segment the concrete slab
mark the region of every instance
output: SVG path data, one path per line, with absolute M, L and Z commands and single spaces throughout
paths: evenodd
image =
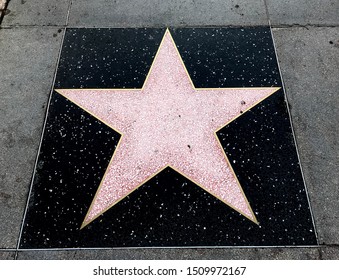
M 325 246 L 320 249 L 321 257 L 322 259 L 327 260 L 339 260 L 339 246 Z
M 274 29 L 273 31 L 276 42 L 276 46 L 283 76 L 285 82 L 287 95 L 291 106 L 291 113 L 294 126 L 302 164 L 306 181 L 310 195 L 311 204 L 313 208 L 320 244 L 339 244 L 339 222 L 338 218 L 339 214 L 338 200 L 339 192 L 338 186 L 339 180 L 338 160 L 339 156 L 338 138 L 339 132 L 338 122 L 339 116 L 338 84 L 339 68 L 339 28 L 289 28 L 287 29 Z
M 13 251 L 0 251 L 0 260 L 14 260 L 15 256 L 15 252 Z
M 264 1 L 260 0 L 246 1 L 248 0 L 216 0 L 212 1 L 196 0 L 197 1 L 190 0 L 182 1 L 178 0 L 172 1 L 148 0 L 142 1 L 134 0 L 128 1 L 118 0 L 114 1 L 106 0 L 99 0 L 95 1 L 85 0 L 76 0 L 72 2 L 69 22 L 70 26 L 99 27 L 146 27 L 179 26 L 191 26 L 202 25 L 206 26 L 213 25 L 263 25 L 267 24 L 267 18 L 265 8 Z
M 70 0 L 60 0 L 56 1 L 42 0 L 11 0 L 8 4 L 7 10 L 8 8 L 7 14 L 4 18 L 2 24 L 3 26 L 24 25 L 45 25 L 49 26 L 58 25 L 65 25 L 66 23 L 67 14 Z
M 15 248 L 26 202 L 29 187 L 43 123 L 45 109 L 52 83 L 63 30 L 55 28 L 17 28 L 13 29 L 0 29 L 0 49 L 7 52 L 0 52 L 0 97 L 0 145 L 1 149 L 0 158 L 0 248 Z
M 269 14 L 270 19 L 273 26 L 278 25 L 334 25 L 338 26 L 339 22 L 339 18 L 338 14 L 339 8 L 339 1 L 335 0 L 289 0 L 285 1 L 275 0 L 266 0 L 268 8 Z
M 319 253 L 317 248 L 275 248 L 257 249 L 251 248 L 253 249 L 126 249 L 104 250 L 82 250 L 60 251 L 24 251 L 18 253 L 18 259 L 41 259 L 45 260 L 52 259 L 119 259 L 129 259 L 133 260 L 144 259 L 174 259 L 194 259 L 198 260 L 205 259 L 230 259 L 234 260 L 251 259 L 319 259 Z

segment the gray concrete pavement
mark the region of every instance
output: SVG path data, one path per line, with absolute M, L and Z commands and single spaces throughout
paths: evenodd
M 18 252 L 18 259 L 58 259 L 67 258 L 92 259 L 96 258 L 117 259 L 160 258 L 167 259 L 214 259 L 218 258 L 233 259 L 338 259 L 339 232 L 338 181 L 338 122 L 339 33 L 338 0 L 289 1 L 269 0 L 244 1 L 246 0 L 210 1 L 170 1 L 166 2 L 157 0 L 137 1 L 79 0 L 41 1 L 10 0 L 0 31 L 0 185 L 0 249 L 16 248 L 20 228 L 44 119 L 45 109 L 50 91 L 63 32 L 66 26 L 81 27 L 198 26 L 264 25 L 271 22 L 288 99 L 291 106 L 291 113 L 301 160 L 313 210 L 321 247 L 317 248 L 220 249 L 177 250 L 169 249 L 156 249 L 81 251 L 46 251 Z M 0 251 L 0 260 L 14 257 L 14 252 Z
M 338 260 L 339 258 L 339 249 L 338 245 L 334 246 L 324 246 L 320 249 L 320 253 L 321 259 L 328 260 Z
M 13 251 L 0 251 L 0 260 L 14 260 L 15 256 L 15 252 Z
M 58 251 L 33 251 L 19 252 L 18 259 L 137 259 L 189 259 L 193 260 L 206 259 L 206 260 L 221 259 L 239 260 L 246 259 L 250 260 L 267 259 L 319 259 L 319 252 L 317 248 L 283 248 L 263 248 L 261 249 L 258 248 L 254 249 L 124 249 L 102 250 L 84 250 Z
M 337 199 L 339 195 L 338 185 L 339 161 L 338 139 L 339 131 L 338 123 L 339 117 L 339 101 L 337 97 L 339 92 L 339 48 L 337 44 L 339 39 L 339 28 L 294 28 L 274 29 L 273 31 L 276 42 L 276 46 L 283 76 L 285 82 L 287 95 L 291 108 L 290 108 L 306 182 L 310 195 L 311 203 L 314 213 L 320 244 L 339 244 L 338 232 L 339 226 L 339 209 Z
M 0 29 L 0 49 L 5 51 L 0 52 L 1 69 L 0 82 L 1 86 L 0 91 L 1 98 L 0 103 L 0 146 L 2 151 L 0 155 L 0 221 L 0 248 L 15 248 L 17 241 L 35 160 L 39 144 L 48 97 L 53 80 L 61 39 L 61 35 L 56 28 L 19 28 L 17 29 Z
M 61 0 L 57 1 L 43 0 L 40 1 L 36 0 L 11 0 L 9 5 L 7 14 L 3 21 L 2 25 L 4 26 L 8 25 L 9 26 L 53 26 L 57 25 L 61 26 L 66 24 L 66 22 L 70 1 L 68 0 Z
M 298 0 L 300 1 L 292 0 L 286 0 L 282 1 L 272 0 L 266 0 L 268 8 L 269 16 L 272 26 L 293 25 L 301 25 L 338 26 L 339 22 L 339 1 L 335 0 Z
M 206 1 L 202 0 L 190 1 L 184 1 L 178 0 L 170 1 L 152 0 L 140 1 L 136 0 L 128 1 L 119 0 L 115 1 L 103 0 L 94 1 L 82 0 L 77 0 L 73 2 L 70 12 L 69 25 L 74 26 L 97 27 L 144 27 L 201 25 L 207 26 L 214 25 L 258 25 L 267 24 L 267 19 L 263 0 L 255 0 L 251 1 L 241 0 L 223 1 L 225 0 Z

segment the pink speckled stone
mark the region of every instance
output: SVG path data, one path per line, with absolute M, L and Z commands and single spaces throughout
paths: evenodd
M 168 30 L 166 32 L 151 69 L 142 89 L 58 90 L 58 92 L 123 135 L 111 160 L 82 226 L 86 225 L 166 167 L 170 166 L 207 191 L 251 220 L 256 222 L 256 218 L 228 161 L 216 136 L 215 132 L 240 115 L 240 111 L 245 111 L 275 92 L 279 88 L 252 88 L 196 89 L 193 85 Z

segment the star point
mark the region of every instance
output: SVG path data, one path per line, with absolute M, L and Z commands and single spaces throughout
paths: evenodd
M 195 88 L 171 36 L 168 28 L 165 33 L 146 79 L 141 89 L 66 89 L 58 89 L 59 93 L 121 134 L 121 138 L 117 146 L 90 207 L 81 227 L 82 229 L 99 216 L 164 169 L 169 166 L 253 222 L 259 224 L 217 137 L 216 132 L 230 122 L 278 90 L 280 88 L 235 88 L 199 89 Z

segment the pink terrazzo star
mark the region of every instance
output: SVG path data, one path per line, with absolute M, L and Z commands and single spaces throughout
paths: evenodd
M 252 221 L 258 223 L 215 133 L 219 129 L 259 102 L 278 90 L 278 88 L 250 88 L 196 89 L 193 84 L 170 34 L 167 30 L 161 43 L 157 54 L 142 89 L 61 89 L 57 91 L 68 99 L 122 134 L 122 136 L 82 225 L 84 227 L 100 215 L 165 168 L 169 166 L 183 175 Z

